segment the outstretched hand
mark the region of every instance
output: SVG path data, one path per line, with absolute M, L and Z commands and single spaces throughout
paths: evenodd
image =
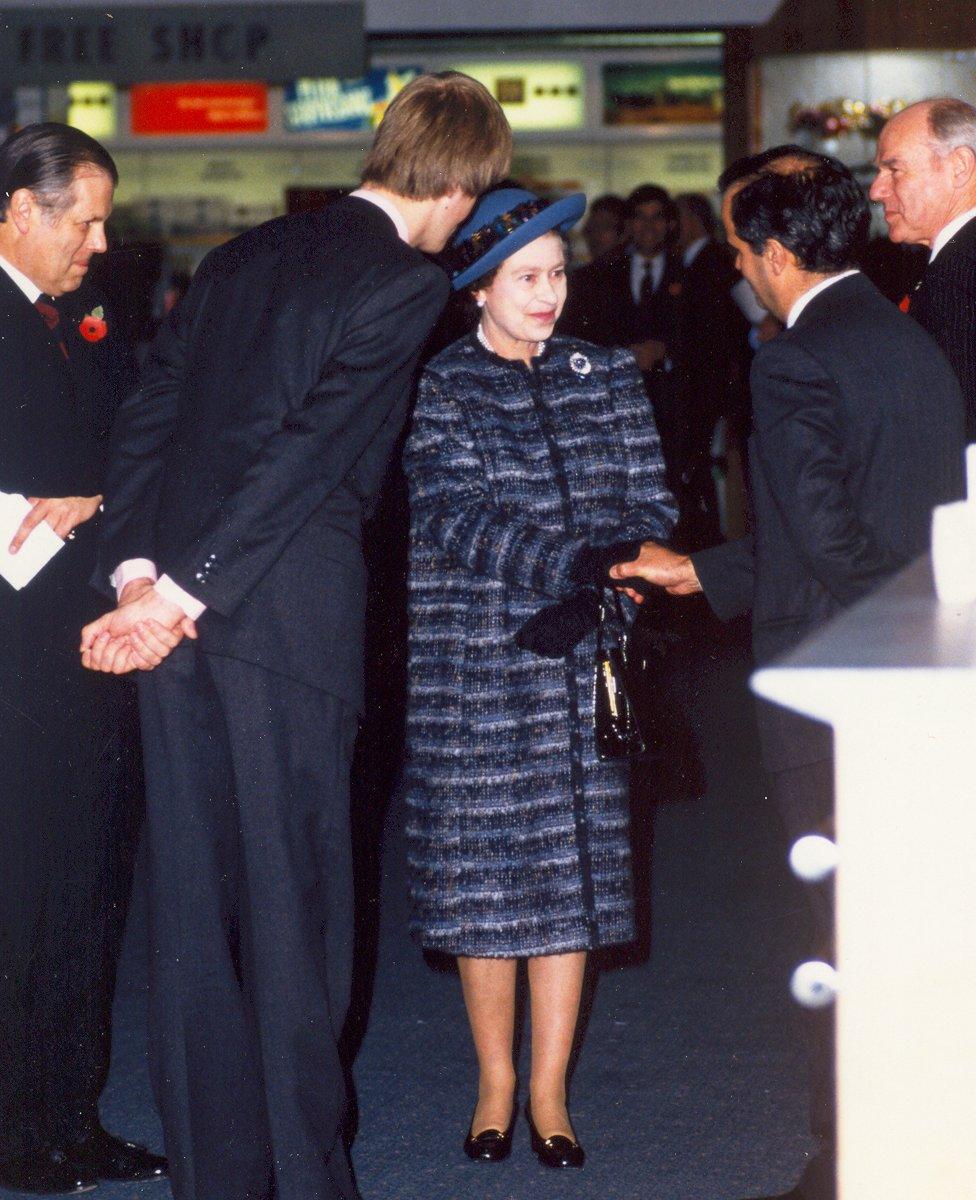
M 610 577 L 635 602 L 640 603 L 643 597 L 634 588 L 626 586 L 628 582 L 639 580 L 662 588 L 671 595 L 689 595 L 702 590 L 691 558 L 652 541 L 647 541 L 642 544 L 638 557 L 630 562 L 619 563 L 610 568 Z
M 165 599 L 156 592 L 151 579 L 138 579 L 130 582 L 123 591 L 117 608 L 86 626 L 82 631 L 81 646 L 82 665 L 88 669 L 115 674 L 124 674 L 136 669 L 151 670 L 160 664 L 184 637 L 197 638 L 196 627 L 179 606 Z

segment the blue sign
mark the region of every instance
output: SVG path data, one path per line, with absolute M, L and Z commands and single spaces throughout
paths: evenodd
M 284 93 L 284 122 L 286 130 L 293 132 L 332 130 L 372 130 L 378 125 L 387 106 L 401 89 L 421 72 L 419 67 L 398 69 L 374 68 L 358 79 L 299 79 L 286 86 Z

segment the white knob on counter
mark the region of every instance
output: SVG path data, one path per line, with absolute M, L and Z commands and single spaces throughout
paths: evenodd
M 833 966 L 823 961 L 812 960 L 800 964 L 795 970 L 791 978 L 791 991 L 794 999 L 805 1007 L 813 1009 L 825 1007 L 835 1000 L 838 990 L 838 974 Z
M 808 883 L 819 883 L 829 877 L 836 868 L 839 856 L 836 843 L 824 835 L 812 834 L 797 839 L 790 851 L 789 860 L 792 871 L 801 880 Z

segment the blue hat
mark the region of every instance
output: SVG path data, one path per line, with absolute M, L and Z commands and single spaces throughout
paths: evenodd
M 548 201 L 520 188 L 501 188 L 483 195 L 465 224 L 460 227 L 454 239 L 451 256 L 453 261 L 452 286 L 454 290 L 460 290 L 489 272 L 514 253 L 542 235 L 556 229 L 565 233 L 577 222 L 584 212 L 586 202 L 584 193 L 576 193 L 554 201 Z

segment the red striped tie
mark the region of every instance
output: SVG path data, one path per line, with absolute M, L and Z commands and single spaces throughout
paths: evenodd
M 68 357 L 67 347 L 58 329 L 60 322 L 60 313 L 55 305 L 38 298 L 35 302 L 35 307 L 43 317 L 50 331 L 58 336 L 58 343 L 64 358 Z

